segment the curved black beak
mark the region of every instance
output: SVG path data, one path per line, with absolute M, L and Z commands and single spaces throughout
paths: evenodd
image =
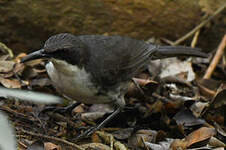
M 21 59 L 21 63 L 22 63 L 32 60 L 41 58 L 46 57 L 48 56 L 46 55 L 44 49 L 41 49 L 39 50 L 29 54 Z

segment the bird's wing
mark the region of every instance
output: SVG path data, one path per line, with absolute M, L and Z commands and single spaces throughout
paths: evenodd
M 88 35 L 86 36 L 81 36 L 79 37 L 88 47 L 90 51 L 90 55 L 89 64 L 86 69 L 90 71 L 94 75 L 96 82 L 101 82 L 107 86 L 114 86 L 123 81 L 127 81 L 133 77 L 139 71 L 145 66 L 146 67 L 149 56 L 154 52 L 155 46 L 151 47 L 143 41 L 140 41 L 126 37 L 114 36 L 89 35 Z

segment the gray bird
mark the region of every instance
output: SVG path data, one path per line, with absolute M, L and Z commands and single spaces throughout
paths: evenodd
M 66 33 L 62 33 L 50 37 L 45 43 L 43 48 L 28 55 L 20 61 L 23 62 L 40 58 L 47 58 L 48 60 L 46 67 L 47 72 L 55 87 L 67 98 L 88 104 L 105 103 L 113 103 L 117 107 L 114 112 L 95 128 L 86 133 L 90 134 L 94 131 L 99 129 L 103 126 L 124 108 L 125 104 L 124 96 L 127 91 L 129 83 L 133 77 L 146 68 L 149 63 L 150 59 L 156 59 L 179 56 L 188 56 L 207 57 L 205 53 L 200 52 L 200 49 L 180 46 L 161 46 L 148 43 L 138 40 L 126 37 L 118 36 L 87 35 L 77 36 Z

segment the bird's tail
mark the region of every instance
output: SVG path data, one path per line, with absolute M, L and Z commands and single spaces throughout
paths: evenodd
M 194 48 L 182 46 L 158 46 L 155 50 L 155 52 L 152 57 L 152 59 L 159 59 L 171 57 L 182 56 L 188 56 L 203 57 L 207 57 L 209 56 L 205 53 L 201 52 L 201 49 L 197 48 Z

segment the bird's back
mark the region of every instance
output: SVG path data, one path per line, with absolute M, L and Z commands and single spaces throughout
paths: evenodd
M 130 80 L 135 74 L 147 64 L 148 59 L 150 54 L 154 51 L 150 50 L 150 45 L 145 43 L 146 42 L 133 39 L 127 37 L 115 36 L 90 35 L 89 35 L 86 35 L 78 37 L 82 42 L 86 44 L 87 48 L 89 49 L 90 55 L 89 61 L 86 67 L 86 69 L 92 73 L 95 81 L 100 82 L 106 87 L 117 86 L 121 82 L 126 82 Z M 154 45 L 153 48 L 154 50 Z

